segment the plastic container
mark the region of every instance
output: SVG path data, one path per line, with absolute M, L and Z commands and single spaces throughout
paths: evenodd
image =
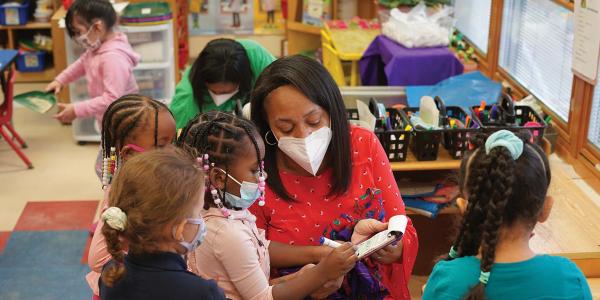
M 417 128 L 413 127 L 410 147 L 417 160 L 422 161 L 432 161 L 437 160 L 438 153 L 441 140 L 442 139 L 443 129 L 425 129 Z M 418 113 L 419 109 L 414 107 L 404 108 L 403 112 L 406 118 L 410 121 L 410 115 Z
M 411 116 L 419 113 L 419 107 L 408 107 L 403 109 L 406 118 L 410 123 L 413 128 L 410 147 L 417 160 L 422 161 L 432 161 L 437 160 L 440 145 L 444 131 L 443 126 L 447 120 L 445 116 L 445 106 L 439 97 L 435 97 L 434 99 L 438 108 L 440 111 L 439 123 L 440 129 L 427 129 L 416 126 L 411 120 Z
M 29 3 L 30 2 L 26 1 L 19 5 L 9 5 L 5 4 L 0 6 L 0 25 L 23 25 L 27 23 L 29 15 Z
M 120 26 L 121 31 L 126 34 L 131 45 L 135 52 L 141 55 L 141 63 L 167 62 L 173 50 L 172 43 L 168 43 L 165 41 L 172 41 L 171 27 L 168 23 L 163 25 L 143 26 Z
M 481 124 L 484 132 L 489 133 L 504 129 L 516 132 L 530 131 L 531 135 L 531 141 L 541 146 L 543 142 L 543 138 L 546 125 L 545 121 L 529 106 L 524 106 L 514 105 L 510 96 L 503 94 L 496 105 L 486 105 L 482 111 L 479 106 L 471 107 L 472 117 Z
M 382 116 L 375 107 L 377 106 L 378 101 L 372 98 L 369 102 L 370 111 L 374 114 L 377 120 L 374 132 L 382 145 L 390 162 L 400 162 L 406 160 L 408 149 L 410 142 L 411 129 L 406 130 L 406 126 L 410 123 L 401 112 L 393 108 L 385 108 L 386 116 Z M 349 120 L 358 120 L 359 118 L 357 109 L 347 109 L 347 115 Z M 386 123 L 388 119 L 390 123 Z
M 448 106 L 446 109 L 446 116 L 456 121 L 460 122 L 454 129 L 451 124 L 447 124 L 448 127 L 444 130 L 442 142 L 444 147 L 453 159 L 462 159 L 466 151 L 469 150 L 469 140 L 472 135 L 478 133 L 481 129 L 481 125 L 470 117 L 470 114 L 460 107 L 456 106 Z M 469 124 L 465 124 L 468 116 L 470 120 Z
M 434 99 L 440 111 L 440 126 L 443 126 L 442 143 L 445 148 L 453 159 L 461 159 L 469 148 L 469 139 L 471 135 L 480 131 L 481 125 L 477 120 L 472 119 L 470 115 L 462 108 L 458 106 L 445 106 L 444 100 L 437 96 Z
M 38 72 L 44 70 L 46 63 L 46 52 L 40 51 L 33 52 L 21 52 L 17 57 L 17 70 L 21 72 Z
M 37 23 L 38 22 L 48 22 L 50 19 L 53 13 L 53 11 L 49 10 L 45 10 L 39 11 L 41 10 L 36 10 L 35 14 L 34 12 L 34 17 Z

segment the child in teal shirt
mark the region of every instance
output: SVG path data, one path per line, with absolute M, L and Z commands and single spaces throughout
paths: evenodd
M 235 111 L 236 103 L 239 99 L 242 105 L 248 102 L 251 91 L 257 78 L 267 66 L 275 60 L 274 56 L 258 43 L 251 40 L 216 39 L 209 42 L 199 55 L 193 65 L 184 72 L 182 79 L 176 87 L 175 94 L 170 105 L 170 109 L 175 117 L 177 130 L 182 128 L 199 113 L 213 110 L 224 111 Z
M 481 139 L 476 139 L 476 149 L 462 161 L 460 173 L 461 194 L 465 197 L 457 200 L 459 207 L 465 211 L 459 232 L 446 259 L 437 263 L 426 285 L 422 299 L 507 299 L 511 300 L 526 299 L 592 299 L 587 281 L 577 266 L 566 258 L 535 254 L 529 247 L 529 241 L 536 223 L 547 221 L 554 199 L 546 194 L 550 183 L 551 175 L 548 160 L 541 148 L 506 130 L 501 130 L 489 136 L 485 142 Z

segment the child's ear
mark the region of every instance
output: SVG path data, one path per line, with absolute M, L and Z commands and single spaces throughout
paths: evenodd
M 128 145 L 127 145 L 123 147 L 122 146 L 120 153 L 120 157 L 123 162 L 127 161 L 129 159 L 138 152 L 136 151 Z
M 187 221 L 188 220 L 184 219 L 176 225 L 174 235 L 174 239 L 178 241 L 182 241 L 184 239 L 183 234 L 185 226 L 185 225 Z
M 459 197 L 456 199 L 456 203 L 458 207 L 461 214 L 464 214 L 466 211 L 468 205 L 468 201 L 465 199 L 461 197 Z
M 542 210 L 538 218 L 538 222 L 541 223 L 545 222 L 548 219 L 554 203 L 554 197 L 547 195 Z
M 219 169 L 215 168 L 211 168 L 208 175 L 210 179 L 211 184 L 216 188 L 220 190 L 223 190 L 225 185 L 226 180 L 226 176 L 224 172 Z

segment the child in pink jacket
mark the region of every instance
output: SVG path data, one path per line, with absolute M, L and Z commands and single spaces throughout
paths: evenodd
M 75 119 L 94 116 L 100 125 L 104 113 L 109 104 L 124 95 L 138 93 L 138 87 L 133 73 L 133 69 L 139 61 L 140 57 L 131 47 L 125 34 L 113 30 L 117 20 L 116 12 L 108 0 L 76 0 L 69 8 L 65 20 L 66 25 L 69 36 L 86 49 L 81 57 L 57 76 L 55 80 L 46 87 L 47 92 L 53 90 L 56 94 L 65 86 L 85 75 L 88 85 L 88 93 L 91 98 L 82 102 L 67 104 L 58 103 L 59 108 L 63 110 L 54 117 L 63 123 L 69 123 Z

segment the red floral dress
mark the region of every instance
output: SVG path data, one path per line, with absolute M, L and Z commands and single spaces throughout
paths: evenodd
M 365 218 L 375 218 L 384 221 L 397 214 L 405 214 L 405 207 L 385 153 L 379 141 L 372 132 L 352 125 L 350 134 L 352 157 L 352 177 L 350 186 L 346 193 L 336 196 L 328 196 L 332 173 L 331 168 L 317 176 L 298 176 L 282 171 L 280 175 L 285 188 L 295 201 L 290 203 L 280 198 L 267 186 L 266 203 L 262 208 L 256 204 L 249 209 L 257 216 L 257 226 L 266 230 L 267 239 L 292 245 L 318 245 L 320 237 L 326 235 L 332 236 L 332 230 L 338 239 L 350 238 L 353 226 L 357 220 Z M 358 298 L 403 299 L 410 299 L 408 284 L 418 250 L 417 232 L 410 221 L 402 240 L 403 246 L 402 261 L 388 265 L 375 263 L 368 258 L 364 263 L 369 271 L 379 287 L 379 296 L 363 296 Z M 370 187 L 381 191 L 379 200 L 365 200 L 363 196 Z M 356 291 L 346 286 L 345 297 L 356 296 L 349 290 Z

